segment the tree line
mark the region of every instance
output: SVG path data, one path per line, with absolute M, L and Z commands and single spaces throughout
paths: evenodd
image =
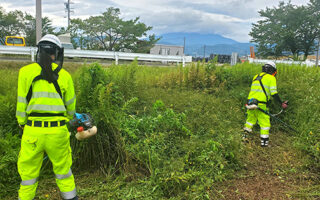
M 258 55 L 265 57 L 271 56 L 274 57 L 280 57 L 286 55 L 290 55 L 294 60 L 298 60 L 300 55 L 303 55 L 303 60 L 305 58 L 316 50 L 317 42 L 320 37 L 320 30 L 319 26 L 320 22 L 320 0 L 310 0 L 308 4 L 299 6 L 291 4 L 291 0 L 287 3 L 281 1 L 277 7 L 263 9 L 259 11 L 260 16 L 262 19 L 253 24 L 251 32 L 249 34 L 252 38 L 251 42 L 257 43 Z
M 24 36 L 27 44 L 29 46 L 35 46 L 36 44 L 36 19 L 31 15 L 27 13 L 24 13 L 18 10 L 8 12 L 8 14 L 1 6 L 0 8 L 0 44 L 4 44 L 5 40 L 5 36 Z M 52 21 L 47 17 L 43 17 L 45 18 L 42 18 L 42 31 L 43 35 L 47 34 L 58 34 L 57 32 L 55 33 L 54 30 L 55 29 L 52 25 Z
M 119 51 L 124 51 L 142 53 L 148 53 L 153 46 L 160 38 L 158 38 L 153 34 L 148 35 L 147 32 L 153 28 L 141 22 L 139 17 L 129 20 L 125 20 L 120 17 L 120 8 L 109 7 L 101 15 L 89 17 L 88 19 L 72 19 L 69 27 L 65 28 L 64 27 L 58 28 L 53 27 L 52 20 L 47 17 L 42 18 L 42 35 L 49 34 L 60 35 L 66 33 L 70 33 L 72 42 L 75 48 L 96 50 Z M 36 46 L 36 19 L 31 15 L 18 10 L 7 12 L 0 6 L 0 43 L 4 44 L 5 36 L 9 36 L 13 35 L 24 36 L 26 41 L 27 46 Z

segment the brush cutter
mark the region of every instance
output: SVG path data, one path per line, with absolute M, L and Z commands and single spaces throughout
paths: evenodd
M 298 133 L 298 131 L 293 128 L 283 121 L 276 117 L 278 115 L 282 113 L 283 112 L 283 108 L 279 113 L 275 114 L 272 114 L 264 110 L 259 107 L 258 106 L 259 101 L 255 99 L 251 99 L 247 102 L 249 103 L 245 105 L 247 109 L 251 110 L 255 110 L 256 109 L 268 115 L 272 118 L 281 123 L 282 125 L 295 132 Z M 287 101 L 286 103 L 288 103 Z
M 78 140 L 82 140 L 90 137 L 96 134 L 97 132 L 97 127 L 93 125 L 93 119 L 91 116 L 91 115 L 83 113 L 75 113 L 74 116 L 73 120 L 69 121 L 69 123 L 72 128 L 77 130 L 77 134 L 75 136 Z
M 286 123 L 278 118 L 274 115 L 264 110 L 259 107 L 257 107 L 258 110 L 268 115 L 274 119 L 278 121 L 283 125 L 292 131 L 295 131 L 293 132 L 298 133 L 298 131 L 290 126 Z

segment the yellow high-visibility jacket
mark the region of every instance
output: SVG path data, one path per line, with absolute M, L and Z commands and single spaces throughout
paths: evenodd
M 251 90 L 248 97 L 248 100 L 252 98 L 257 99 L 258 101 L 267 103 L 270 100 L 271 96 L 277 93 L 277 89 L 276 78 L 273 76 L 264 72 L 261 73 L 256 75 L 253 79 L 252 85 L 251 86 Z M 266 95 L 264 92 L 259 81 L 255 79 L 259 76 L 257 75 L 263 76 L 261 80 L 263 85 L 265 89 Z
M 33 79 L 39 75 L 42 70 L 41 66 L 37 63 L 32 63 L 32 64 L 22 67 L 19 72 L 16 116 L 19 124 L 22 125 L 26 124 L 27 119 L 32 120 L 40 120 L 48 119 L 45 121 L 59 121 L 64 120 L 69 121 L 73 116 L 75 112 L 76 100 L 73 83 L 72 79 L 70 75 L 66 70 L 62 69 L 58 72 L 59 76 L 57 82 L 60 88 L 62 95 L 62 99 L 53 84 L 45 80 L 41 79 L 37 81 L 33 82 Z M 33 116 L 27 117 L 32 113 L 38 113 L 63 114 L 63 116 L 39 117 Z M 32 95 L 30 101 L 31 102 L 27 102 L 27 95 L 29 90 L 32 83 Z M 59 66 L 55 63 L 52 63 L 52 69 L 55 69 Z

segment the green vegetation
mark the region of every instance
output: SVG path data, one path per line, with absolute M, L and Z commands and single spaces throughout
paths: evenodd
M 255 169 L 253 162 L 259 160 L 254 156 L 263 156 L 265 166 L 271 166 L 268 172 L 271 176 L 290 175 L 301 172 L 310 173 L 320 171 L 320 137 L 318 121 L 320 91 L 317 87 L 320 79 L 319 69 L 296 66 L 279 65 L 278 82 L 278 90 L 281 97 L 290 100 L 289 109 L 280 117 L 298 130 L 298 134 L 289 132 L 276 122 L 272 121 L 271 145 L 286 145 L 281 148 L 271 146 L 264 156 L 259 144 L 253 143 L 248 146 L 240 142 L 240 135 L 245 119 L 244 105 L 253 76 L 260 71 L 261 67 L 257 65 L 244 64 L 233 66 L 216 66 L 215 62 L 207 63 L 194 63 L 187 67 L 141 67 L 135 61 L 129 65 L 102 67 L 97 63 L 75 70 L 74 66 L 66 64 L 66 68 L 72 71 L 77 93 L 77 112 L 91 112 L 99 131 L 97 135 L 81 143 L 72 137 L 72 145 L 74 162 L 73 166 L 80 196 L 85 199 L 216 199 L 224 191 L 223 184 L 243 174 L 246 170 Z M 19 186 L 19 178 L 15 165 L 19 149 L 19 136 L 15 118 L 17 67 L 11 69 L 0 63 L 0 74 L 4 79 L 0 89 L 1 98 L 0 119 L 0 173 L 4 174 L 0 179 L 0 198 L 16 199 L 16 191 Z M 58 194 L 48 161 L 44 165 L 40 182 L 38 195 L 40 199 L 56 199 Z M 293 197 L 305 197 L 318 198 L 317 186 L 310 188 L 293 189 L 287 194 Z M 294 160 L 301 162 L 300 168 L 283 162 L 292 152 L 298 153 Z M 314 176 L 313 183 L 319 184 L 319 176 Z M 268 155 L 274 158 L 268 161 Z M 308 197 L 306 192 L 313 192 Z
M 146 33 L 153 28 L 139 21 L 139 17 L 127 21 L 121 18 L 120 17 L 120 8 L 109 7 L 107 11 L 98 16 L 92 16 L 87 19 L 83 20 L 78 18 L 71 20 L 71 27 L 69 27 L 69 30 L 73 39 L 72 42 L 75 47 L 90 49 L 94 49 L 111 51 L 115 51 L 132 50 L 132 52 L 143 53 L 149 53 L 150 49 L 159 39 L 156 39 L 155 34 L 149 35 Z M 148 40 L 142 40 L 138 38 L 147 37 L 148 35 Z M 91 27 L 95 27 L 94 29 Z
M 36 32 L 35 33 L 36 27 L 36 20 L 33 15 L 28 14 L 23 12 L 19 10 L 16 10 L 8 12 L 5 11 L 4 8 L 0 7 L 0 44 L 5 44 L 5 36 L 25 35 L 26 42 L 27 46 L 35 46 L 36 44 L 36 40 L 35 36 Z M 55 28 L 52 26 L 51 21 L 48 17 L 44 17 L 43 19 L 42 17 L 42 33 L 43 35 L 48 34 L 53 34 Z
M 126 51 L 130 50 L 137 53 L 149 53 L 150 50 L 159 39 L 153 34 L 148 35 L 148 31 L 152 30 L 152 27 L 140 22 L 138 17 L 129 20 L 125 20 L 120 17 L 120 8 L 109 7 L 99 16 L 92 16 L 84 20 L 78 18 L 71 20 L 71 26 L 66 29 L 62 27 L 57 31 L 52 25 L 52 21 L 47 17 L 42 18 L 42 35 L 51 34 L 59 35 L 67 33 L 71 34 L 72 42 L 75 48 L 80 47 L 80 48 L 100 50 L 115 51 Z M 28 46 L 36 46 L 36 19 L 31 15 L 18 10 L 7 12 L 0 6 L 0 44 L 5 44 L 5 37 L 10 36 L 21 35 L 25 36 L 26 44 Z M 141 38 L 148 38 L 146 39 L 139 39 Z
M 319 0 L 310 0 L 308 5 L 293 5 L 290 0 L 287 4 L 281 0 L 278 7 L 268 8 L 259 11 L 260 16 L 262 19 L 252 25 L 254 26 L 249 34 L 253 38 L 251 42 L 257 43 L 258 50 L 258 54 L 265 57 L 269 56 L 278 57 L 286 55 L 290 52 L 293 59 L 298 60 L 299 55 L 303 54 L 305 59 L 316 50 L 316 41 L 319 36 L 319 21 L 320 17 L 319 8 Z

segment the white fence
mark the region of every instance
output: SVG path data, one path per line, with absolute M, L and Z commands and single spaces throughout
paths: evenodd
M 185 66 L 185 63 L 192 62 L 192 56 L 171 56 L 147 54 L 131 53 L 120 52 L 104 51 L 82 50 L 65 49 L 64 54 L 65 57 L 69 57 L 73 58 L 77 57 L 82 58 L 86 58 L 109 59 L 114 59 L 117 65 L 119 60 L 134 60 L 136 57 L 140 61 L 153 61 L 168 62 L 172 62 L 183 63 L 183 66 Z M 33 62 L 37 51 L 37 47 L 24 47 L 4 46 L 0 46 L 0 54 L 26 55 L 30 55 Z
M 278 60 L 272 60 L 272 61 L 276 63 L 291 64 L 301 65 L 305 65 L 309 67 L 317 65 L 314 63 L 316 62 L 309 61 L 311 60 L 303 61 L 294 61 Z M 262 64 L 266 63 L 271 60 L 261 59 L 257 59 L 249 58 L 249 63 L 262 63 Z

